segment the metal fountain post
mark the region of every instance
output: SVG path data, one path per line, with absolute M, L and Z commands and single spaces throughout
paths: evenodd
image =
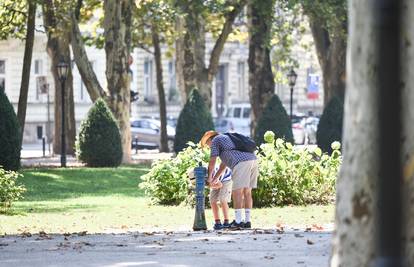
M 205 186 L 205 181 L 207 173 L 207 168 L 203 167 L 201 162 L 200 162 L 198 167 L 194 168 L 194 173 L 196 181 L 195 193 L 196 195 L 196 206 L 194 223 L 193 228 L 194 231 L 205 230 L 207 230 L 205 215 L 205 198 L 204 194 Z

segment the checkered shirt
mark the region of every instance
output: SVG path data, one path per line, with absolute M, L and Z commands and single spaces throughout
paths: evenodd
M 220 134 L 213 138 L 211 148 L 211 157 L 220 157 L 221 161 L 228 167 L 233 170 L 236 165 L 241 162 L 246 161 L 255 160 L 257 159 L 254 153 L 246 152 L 235 150 L 235 145 L 232 141 L 230 137 L 226 135 Z

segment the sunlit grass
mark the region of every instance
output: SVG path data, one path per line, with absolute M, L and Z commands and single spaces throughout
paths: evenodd
M 24 177 L 20 181 L 25 184 L 28 190 L 23 201 L 16 202 L 13 209 L 8 215 L 0 215 L 0 234 L 16 234 L 24 231 L 33 232 L 44 231 L 50 233 L 59 233 L 87 231 L 91 233 L 164 230 L 191 230 L 195 211 L 190 207 L 176 206 L 153 206 L 149 205 L 148 199 L 138 187 L 140 176 L 147 172 L 149 168 L 142 166 L 123 166 L 119 168 L 27 169 L 22 171 Z M 333 222 L 334 205 L 322 206 L 292 207 L 255 209 L 252 215 L 253 227 L 273 228 L 277 225 L 304 226 L 315 224 L 319 225 Z M 206 216 L 209 228 L 212 224 L 211 210 L 206 210 Z

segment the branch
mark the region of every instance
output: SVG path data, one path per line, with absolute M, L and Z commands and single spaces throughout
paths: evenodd
M 94 103 L 99 97 L 105 98 L 106 94 L 102 87 L 101 87 L 86 53 L 84 45 L 75 14 L 71 13 L 71 43 L 75 61 L 82 79 L 86 87 L 90 97 Z
M 153 50 L 152 52 L 148 47 L 141 43 L 137 43 L 136 46 L 137 47 L 142 49 L 148 53 L 149 53 L 153 55 L 155 54 Z
M 83 5 L 83 0 L 77 0 L 77 3 L 75 9 L 75 17 L 77 21 L 79 21 L 80 15 L 80 11 Z
M 218 68 L 221 53 L 222 53 L 225 43 L 229 35 L 233 29 L 233 24 L 235 20 L 240 13 L 243 9 L 247 2 L 247 0 L 242 0 L 235 4 L 233 10 L 226 15 L 226 19 L 220 34 L 215 44 L 210 57 L 208 69 L 207 70 L 209 79 L 212 79 L 216 73 Z

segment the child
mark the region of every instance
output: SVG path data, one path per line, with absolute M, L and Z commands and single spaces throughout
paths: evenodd
M 210 204 L 212 209 L 213 215 L 215 221 L 214 226 L 214 230 L 219 230 L 225 228 L 229 228 L 230 226 L 228 214 L 229 208 L 228 204 L 231 200 L 232 189 L 231 170 L 228 168 L 226 168 L 221 175 L 216 183 L 210 185 L 210 198 L 209 196 Z M 221 222 L 219 212 L 219 203 L 221 206 L 224 218 L 223 225 Z M 219 168 L 215 167 L 213 174 L 213 178 L 217 172 Z

